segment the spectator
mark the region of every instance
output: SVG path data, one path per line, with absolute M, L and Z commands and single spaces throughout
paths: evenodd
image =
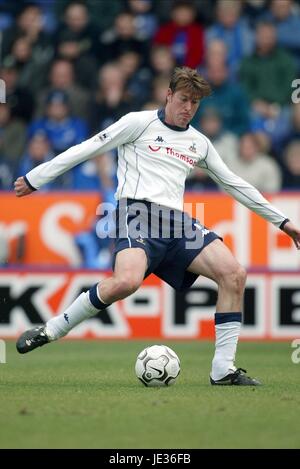
M 151 76 L 148 68 L 140 66 L 142 58 L 136 51 L 126 51 L 118 58 L 118 64 L 120 68 L 120 72 L 125 79 L 125 97 L 132 106 L 132 109 L 138 111 L 149 96 L 150 90 L 150 82 Z
M 271 139 L 270 138 L 268 134 L 263 130 L 255 130 L 255 132 L 252 128 L 250 129 L 251 133 L 255 134 L 256 142 L 258 146 L 259 152 L 263 154 L 267 154 L 271 153 L 272 145 Z
M 153 0 L 127 0 L 127 4 L 129 11 L 133 14 L 135 19 L 136 33 L 137 38 L 141 40 L 150 40 L 154 35 L 156 31 L 157 27 L 157 17 L 152 13 L 153 7 Z
M 54 34 L 56 30 L 57 26 L 57 17 L 55 13 L 55 4 L 58 2 L 55 0 L 47 0 L 45 3 L 45 0 L 34 0 L 34 5 L 38 5 L 40 9 L 42 18 L 43 31 L 48 34 Z M 27 0 L 24 1 L 27 3 Z
M 283 184 L 282 188 L 285 189 L 299 190 L 300 186 L 300 140 L 294 140 L 289 144 L 284 153 L 284 165 L 283 180 Z
M 227 47 L 224 41 L 217 39 L 212 39 L 208 44 L 206 49 L 205 58 L 203 65 L 199 68 L 199 72 L 203 77 L 207 79 L 208 75 L 208 68 L 217 64 L 223 65 L 227 67 L 229 73 L 229 77 L 230 81 L 236 81 L 236 74 L 231 72 L 230 68 L 228 66 L 228 54 Z
M 12 118 L 9 106 L 8 104 L 0 103 L 0 156 L 1 160 L 6 162 L 9 166 L 12 173 L 14 173 L 18 164 L 25 147 L 26 137 L 26 128 L 23 122 L 16 118 Z
M 0 1 L 1 6 L 0 25 L 0 32 L 6 31 L 12 24 L 13 22 L 14 17 L 16 14 L 17 9 L 17 5 L 10 2 L 10 3 L 4 0 Z M 1 55 L 0 58 L 1 60 Z
M 34 100 L 33 95 L 30 90 L 29 90 L 19 85 L 19 73 L 17 69 L 17 65 L 13 59 L 8 57 L 4 61 L 1 67 L 0 72 L 0 78 L 4 81 L 6 88 L 6 101 L 10 108 L 11 112 L 11 117 L 17 118 L 22 120 L 26 122 L 30 122 L 34 109 Z
M 230 159 L 227 159 L 226 163 L 231 170 L 236 174 L 240 176 L 248 182 L 256 187 L 259 191 L 266 192 L 275 192 L 280 190 L 281 186 L 281 176 L 280 169 L 276 162 L 269 156 L 260 153 L 258 143 L 255 134 L 247 133 L 241 137 L 238 154 L 232 154 Z
M 274 106 L 274 113 L 269 115 L 264 115 L 253 112 L 251 118 L 251 131 L 255 133 L 257 136 L 260 135 L 262 139 L 266 138 L 266 144 L 268 140 L 267 152 L 271 150 L 276 155 L 278 155 L 278 148 L 285 137 L 289 132 L 291 125 L 290 121 L 290 117 L 291 111 L 289 106 L 285 106 L 282 108 Z
M 236 77 L 242 58 L 252 53 L 254 46 L 254 36 L 251 28 L 246 18 L 241 15 L 242 11 L 242 4 L 240 0 L 218 0 L 216 10 L 217 22 L 209 28 L 206 34 L 206 41 L 208 45 L 213 39 L 222 40 L 226 45 L 228 56 L 227 64 L 231 75 Z
M 98 79 L 98 86 L 96 90 L 95 95 L 92 101 L 91 110 L 91 127 L 93 133 L 98 132 L 120 118 L 123 114 L 130 111 L 130 105 L 125 98 L 125 79 L 121 74 L 119 65 L 116 63 L 108 63 L 99 70 Z
M 208 43 L 206 53 L 206 64 L 209 65 L 210 63 L 215 64 L 215 63 L 228 65 L 228 50 L 225 42 L 219 39 L 213 39 Z
M 20 162 L 18 169 L 18 175 L 21 175 L 25 174 L 40 164 L 48 161 L 52 159 L 55 155 L 51 147 L 51 145 L 45 133 L 41 131 L 33 135 L 31 139 L 29 140 L 26 152 L 24 154 Z M 44 186 L 44 190 L 54 189 L 57 187 L 64 187 L 62 176 L 58 182 L 49 183 Z
M 114 27 L 104 32 L 101 39 L 102 41 L 102 49 L 104 54 L 103 58 L 106 62 L 117 60 L 124 52 L 133 51 L 137 52 L 140 56 L 144 58 L 144 63 L 147 64 L 149 52 L 146 42 L 138 39 L 134 15 L 130 12 L 122 12 L 115 18 Z
M 102 0 L 98 1 L 92 0 L 85 0 L 84 4 L 87 8 L 90 16 L 95 24 L 98 31 L 104 31 L 111 26 L 113 22 L 115 17 L 121 12 L 123 5 L 123 0 L 112 0 L 114 1 Z M 61 18 L 65 11 L 67 6 L 70 4 L 70 0 L 55 0 L 55 10 L 57 17 Z
M 248 20 L 251 27 L 252 28 L 254 28 L 259 18 L 261 18 L 263 14 L 267 11 L 267 0 L 244 0 L 243 8 L 243 12 L 245 16 Z
M 90 105 L 90 99 L 88 91 L 86 90 L 75 82 L 74 69 L 72 62 L 62 59 L 58 59 L 52 63 L 49 77 L 50 81 L 50 86 L 40 92 L 38 96 L 38 100 L 36 112 L 36 117 L 40 117 L 45 114 L 46 99 L 50 92 L 56 89 L 63 91 L 67 94 L 70 105 L 71 114 L 75 117 L 85 119 L 89 119 Z
M 291 106 L 290 113 L 290 119 L 289 124 L 284 127 L 285 133 L 281 132 L 280 136 L 281 138 L 277 137 L 274 143 L 273 149 L 274 149 L 276 155 L 279 156 L 283 153 L 285 147 L 293 140 L 300 140 L 300 104 L 295 104 Z
M 289 105 L 291 98 L 291 84 L 296 76 L 296 71 L 294 63 L 289 53 L 278 47 L 276 43 L 276 31 L 274 26 L 269 23 L 259 23 L 256 30 L 256 49 L 254 54 L 250 57 L 244 59 L 241 66 L 240 75 L 241 81 L 247 92 L 252 103 L 253 110 L 260 115 L 267 117 L 273 117 L 280 111 L 279 106 Z
M 75 167 L 73 171 L 73 178 L 72 189 L 79 190 L 95 190 L 105 195 L 105 200 L 111 203 L 115 203 L 114 198 L 114 193 L 116 186 L 116 182 L 115 178 L 116 172 L 116 167 L 114 155 L 114 152 L 109 152 L 87 161 Z
M 112 254 L 113 248 L 111 239 L 107 237 L 104 239 L 100 239 L 97 234 L 97 227 L 99 221 L 96 220 L 89 231 L 80 232 L 74 236 L 74 241 L 79 251 L 81 259 L 81 268 L 90 269 L 104 270 L 106 271 L 112 268 Z
M 171 51 L 170 47 L 166 46 L 156 46 L 151 49 L 150 56 L 150 66 L 153 80 L 157 76 L 162 76 L 167 78 L 170 80 L 173 71 L 175 66 L 175 62 L 173 57 Z
M 186 65 L 193 68 L 197 67 L 202 63 L 204 54 L 204 33 L 202 25 L 196 21 L 197 11 L 195 4 L 187 0 L 174 2 L 171 12 L 171 20 L 159 28 L 154 38 L 154 45 L 162 45 L 170 47 L 175 61 L 177 65 Z
M 221 116 L 217 109 L 213 108 L 206 108 L 201 116 L 199 124 L 199 130 L 207 136 L 213 144 L 217 151 L 225 162 L 231 158 L 233 154 L 237 154 L 238 141 L 237 137 L 232 133 L 224 129 Z M 186 182 L 186 188 L 189 190 L 203 190 L 205 189 L 218 191 L 219 189 L 213 180 L 200 168 L 195 167 Z
M 3 57 L 5 57 L 11 53 L 12 47 L 14 42 L 21 37 L 28 42 L 31 46 L 32 53 L 35 61 L 40 64 L 46 64 L 52 59 L 54 50 L 53 49 L 52 42 L 49 35 L 43 31 L 43 22 L 41 9 L 39 5 L 32 3 L 23 7 L 17 17 L 16 21 L 5 33 L 2 48 Z
M 0 191 L 5 190 L 11 190 L 12 188 L 13 175 L 11 170 L 8 164 L 5 162 L 0 153 Z
M 232 132 L 238 136 L 248 131 L 250 123 L 249 106 L 248 100 L 246 94 L 237 82 L 233 87 L 229 79 L 229 71 L 225 64 L 219 63 L 215 63 L 209 63 L 207 67 L 207 78 L 212 86 L 213 90 L 212 95 L 204 100 L 201 104 L 192 122 L 193 125 L 197 126 L 202 113 L 208 108 L 212 107 L 218 109 L 219 112 L 223 121 L 224 129 Z
M 14 64 L 18 71 L 18 85 L 23 88 L 28 89 L 33 95 L 41 89 L 45 84 L 47 79 L 48 65 L 48 61 L 41 61 L 38 56 L 35 55 L 33 51 L 33 47 L 29 40 L 24 36 L 16 39 L 12 46 L 11 53 L 9 56 L 5 57 L 4 61 L 7 61 Z
M 98 34 L 97 30 L 90 19 L 88 8 L 84 2 L 75 1 L 67 5 L 62 23 L 57 32 L 56 45 L 57 57 L 71 61 L 74 66 L 76 78 L 81 85 L 88 88 L 94 85 L 94 78 L 97 72 L 97 68 L 98 64 L 96 58 L 99 52 Z
M 197 10 L 197 17 L 202 24 L 207 25 L 211 25 L 214 19 L 214 7 L 216 0 L 190 0 L 190 3 L 194 4 Z M 158 1 L 153 1 L 153 8 L 156 16 L 161 23 L 169 21 L 170 17 L 170 13 L 174 5 L 174 2 L 179 0 L 164 0 L 160 2 Z
M 51 144 L 55 154 L 63 152 L 71 146 L 78 144 L 87 138 L 87 126 L 85 121 L 74 117 L 70 113 L 70 108 L 68 98 L 65 92 L 58 90 L 52 90 L 47 98 L 46 116 L 32 123 L 29 129 L 29 137 L 31 137 L 38 132 L 44 132 L 47 136 Z
M 300 19 L 299 6 L 297 7 L 293 0 L 272 0 L 270 6 L 270 10 L 263 15 L 264 20 L 272 22 L 276 29 L 277 38 L 279 46 L 283 47 L 291 53 L 297 65 L 298 71 L 300 71 Z
M 229 160 L 232 156 L 232 155 L 237 153 L 238 149 L 238 139 L 236 135 L 228 130 L 224 129 L 222 118 L 220 112 L 215 108 L 206 108 L 202 115 L 199 123 L 199 127 L 200 131 L 210 139 L 217 151 L 225 162 Z
M 152 91 L 151 100 L 159 104 L 159 108 L 165 106 L 166 98 L 166 93 L 170 83 L 169 79 L 163 76 L 158 76 L 153 80 L 152 85 Z

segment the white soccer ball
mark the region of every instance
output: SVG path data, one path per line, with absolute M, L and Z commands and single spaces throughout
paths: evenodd
M 154 345 L 144 349 L 138 355 L 135 367 L 136 376 L 144 385 L 153 387 L 156 386 L 167 386 L 174 384 L 180 372 L 180 361 L 176 353 L 168 347 L 164 345 Z

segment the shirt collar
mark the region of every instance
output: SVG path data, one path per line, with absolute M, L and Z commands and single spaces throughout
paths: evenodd
M 177 126 L 169 124 L 165 122 L 165 110 L 166 109 L 162 108 L 160 110 L 159 108 L 157 115 L 161 122 L 169 128 L 176 131 L 186 131 L 189 127 L 189 123 L 186 128 L 184 128 Z

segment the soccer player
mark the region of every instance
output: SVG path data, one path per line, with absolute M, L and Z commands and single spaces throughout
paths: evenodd
M 195 165 L 206 171 L 210 177 L 237 200 L 282 230 L 293 239 L 296 246 L 300 250 L 300 232 L 285 215 L 272 205 L 252 186 L 229 170 L 207 137 L 189 125 L 198 108 L 201 99 L 211 94 L 210 86 L 196 71 L 187 67 L 175 68 L 167 93 L 165 109 L 129 113 L 102 132 L 60 154 L 53 159 L 36 167 L 15 182 L 15 192 L 18 197 L 28 195 L 81 162 L 118 147 L 118 176 L 115 249 L 113 274 L 77 297 L 67 309 L 44 325 L 24 332 L 17 341 L 17 351 L 25 353 L 64 336 L 79 323 L 106 308 L 112 303 L 125 298 L 137 290 L 147 275 L 154 273 L 177 290 L 189 288 L 200 274 L 218 283 L 218 297 L 215 316 L 216 344 L 209 381 L 213 385 L 260 385 L 259 381 L 247 375 L 245 370 L 238 368 L 234 364 L 242 317 L 242 302 L 246 276 L 246 272 L 223 243 L 220 237 L 183 212 L 183 197 L 186 178 Z M 140 223 L 140 232 L 135 223 L 137 216 Z M 168 224 L 169 232 L 164 236 L 164 229 Z

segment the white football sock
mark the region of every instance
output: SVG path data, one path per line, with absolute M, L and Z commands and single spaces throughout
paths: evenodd
M 237 320 L 220 323 L 222 324 L 215 324 L 216 341 L 215 346 L 215 352 L 212 364 L 211 376 L 213 380 L 217 380 L 221 379 L 231 372 L 236 370 L 234 363 L 238 340 L 241 327 L 241 322 Z M 232 313 L 224 313 L 229 315 Z
M 50 340 L 56 340 L 66 335 L 73 328 L 84 320 L 91 317 L 95 315 L 99 312 L 99 308 L 97 308 L 91 303 L 89 295 L 89 291 L 81 293 L 69 307 L 61 314 L 49 320 L 46 324 L 46 334 L 49 336 Z

